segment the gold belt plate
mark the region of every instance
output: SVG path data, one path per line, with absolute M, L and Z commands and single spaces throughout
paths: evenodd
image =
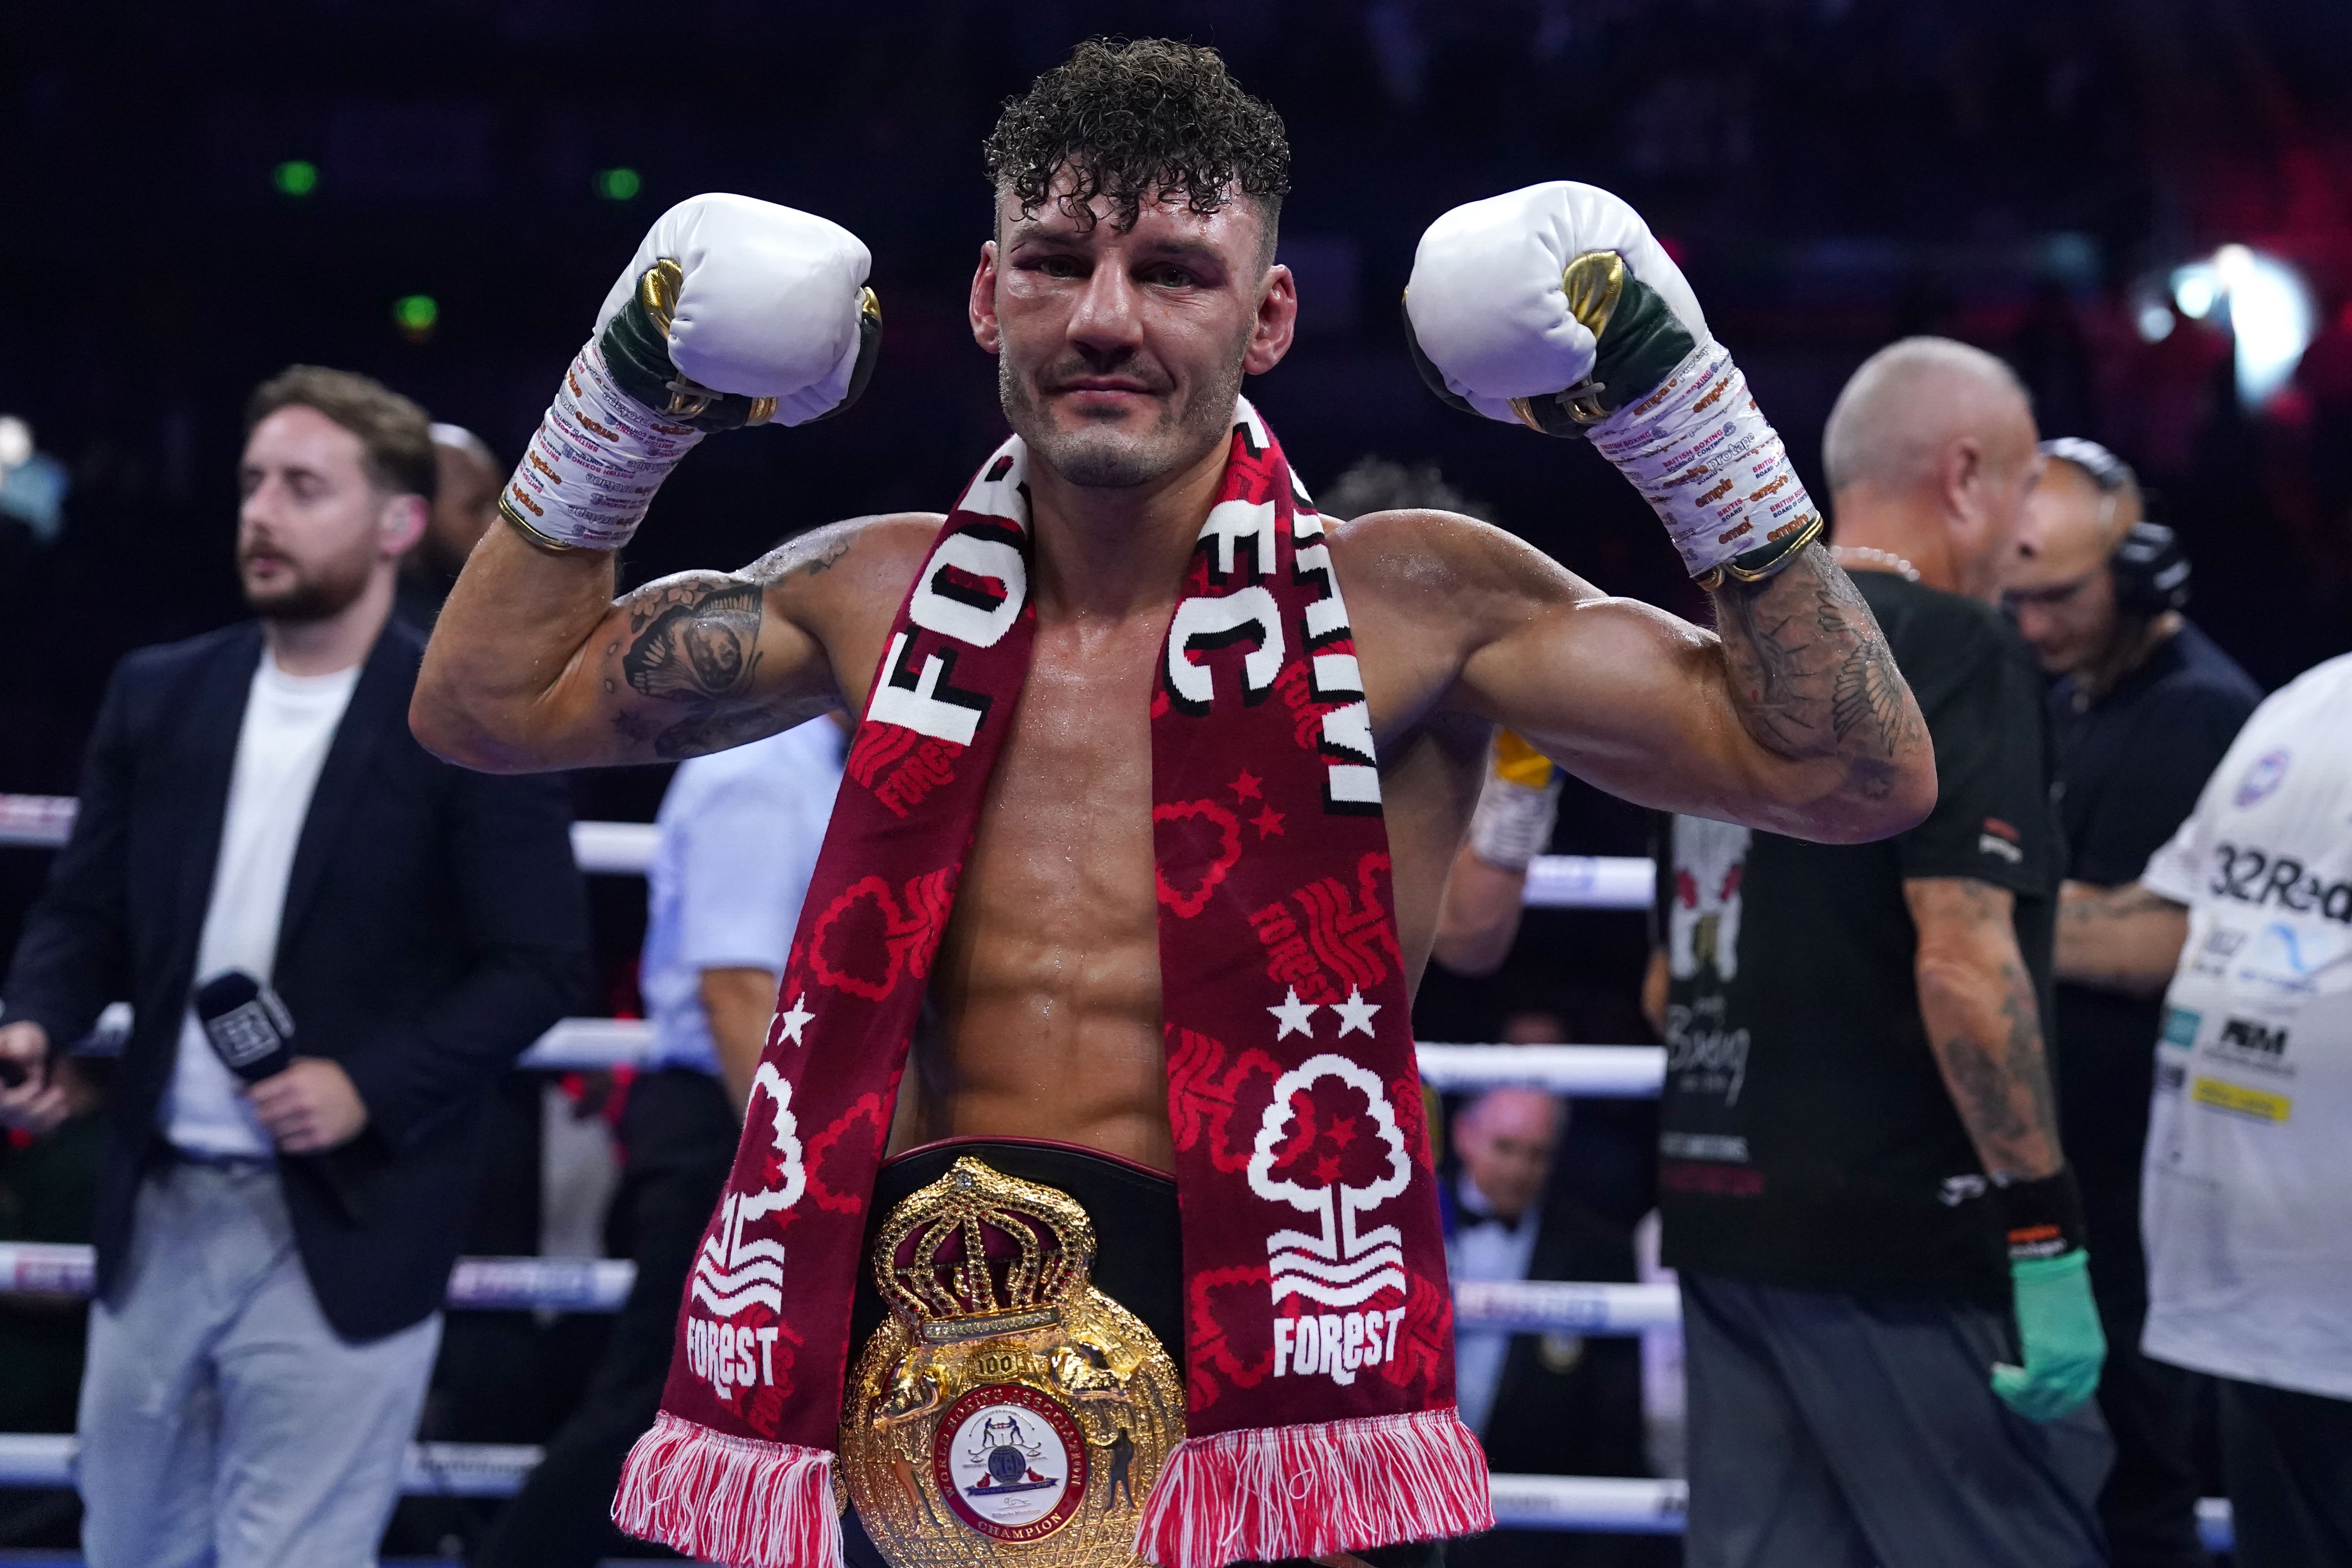
M 1097 1240 L 1085 1208 L 1058 1189 L 1007 1176 L 968 1155 L 892 1211 L 876 1241 L 873 1272 L 891 1314 L 862 1348 L 849 1383 L 840 1450 L 847 1489 L 870 1539 L 892 1568 L 970 1568 L 1016 1562 L 1025 1568 L 1117 1568 L 1139 1562 L 1133 1550 L 1143 1500 L 1183 1431 L 1183 1396 L 1174 1364 L 1148 1326 L 1089 1282 Z

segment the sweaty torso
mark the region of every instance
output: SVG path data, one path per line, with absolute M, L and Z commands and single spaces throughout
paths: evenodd
M 1013 1136 L 1055 1140 L 1102 1150 L 1163 1170 L 1173 1168 L 1161 1039 L 1160 960 L 1152 857 L 1150 707 L 1171 605 L 1115 622 L 1060 619 L 1042 606 L 1031 668 L 993 773 L 933 975 L 892 1149 L 947 1137 Z M 1381 760 L 1401 944 L 1415 988 L 1433 942 L 1442 889 L 1474 801 L 1487 728 L 1482 721 L 1435 710 L 1453 673 L 1429 656 L 1441 642 L 1403 625 L 1380 593 L 1353 593 L 1344 549 L 1338 558 L 1355 626 Z M 894 603 L 873 637 L 877 647 Z

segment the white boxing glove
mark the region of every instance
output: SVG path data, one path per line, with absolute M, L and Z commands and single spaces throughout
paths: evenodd
M 769 422 L 795 426 L 834 412 L 847 400 L 861 352 L 861 324 L 872 258 L 866 247 L 846 229 L 822 217 L 741 195 L 711 193 L 678 204 L 657 219 L 609 292 L 597 319 L 597 332 L 603 335 L 640 291 L 646 274 L 663 261 L 675 262 L 678 275 L 667 332 L 669 361 L 678 374 L 703 389 L 773 402 Z
M 632 536 L 661 480 L 705 433 L 763 423 L 799 425 L 836 413 L 861 394 L 879 348 L 879 306 L 866 285 L 870 252 L 851 233 L 824 218 L 736 195 L 705 195 L 679 204 L 658 219 L 604 300 L 593 336 L 573 363 L 499 502 L 503 516 L 536 542 L 550 548 L 617 549 Z
M 1727 575 L 1751 583 L 1769 574 L 1820 532 L 1822 519 L 1726 349 L 1715 341 L 1685 277 L 1631 206 L 1607 191 L 1571 182 L 1552 182 L 1459 206 L 1433 222 L 1420 243 L 1405 302 L 1408 342 L 1424 378 L 1442 399 L 1466 411 L 1552 434 L 1586 437 L 1652 501 L 1693 576 L 1712 589 Z

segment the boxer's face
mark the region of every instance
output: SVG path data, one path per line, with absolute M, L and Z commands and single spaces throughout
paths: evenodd
M 372 575 L 413 543 L 423 522 L 422 498 L 383 494 L 367 473 L 361 437 L 308 405 L 289 405 L 261 419 L 249 437 L 241 466 L 237 563 L 247 605 L 265 617 L 293 621 L 323 619 L 341 612 L 365 590 Z
M 1000 395 L 1009 420 L 1036 457 L 1073 485 L 1105 488 L 1139 487 L 1192 467 L 1225 437 L 1243 376 L 1271 369 L 1287 350 L 1296 316 L 1296 291 L 1286 268 L 1266 264 L 1265 214 L 1247 197 L 1229 200 L 1212 215 L 1194 214 L 1179 199 L 1145 205 L 1133 229 L 1121 232 L 1108 203 L 1097 201 L 1090 227 L 1058 201 L 1025 217 L 1008 194 L 1000 197 L 997 238 L 983 246 L 969 303 L 975 338 L 1000 359 Z

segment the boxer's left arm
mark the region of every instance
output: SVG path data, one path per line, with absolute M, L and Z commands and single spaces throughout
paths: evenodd
M 1610 599 L 1504 537 L 1433 539 L 1470 602 L 1461 687 L 1465 705 L 1518 729 L 1570 771 L 1637 801 L 1830 842 L 1877 839 L 1916 824 L 1934 805 L 1934 761 L 1923 721 L 1867 605 L 1817 539 L 1823 522 L 1727 351 L 1714 339 L 1681 270 L 1630 205 L 1592 187 L 1558 181 L 1454 208 L 1423 235 L 1406 301 L 1408 343 L 1433 391 L 1462 410 L 1556 435 L 1585 437 L 1654 506 L 1691 574 L 1714 597 L 1714 636 L 1647 607 Z
M 1440 703 L 1509 726 L 1572 773 L 1638 805 L 1729 821 L 1822 842 L 1864 842 L 1898 833 L 1922 820 L 1935 803 L 1934 761 L 1924 723 L 1865 603 L 1825 552 L 1812 546 L 1765 582 L 1717 590 L 1723 628 L 1714 634 L 1643 603 L 1609 597 L 1502 530 L 1452 513 L 1391 512 L 1360 519 L 1339 531 L 1351 600 L 1371 593 L 1396 599 L 1393 617 L 1423 658 L 1458 672 Z

